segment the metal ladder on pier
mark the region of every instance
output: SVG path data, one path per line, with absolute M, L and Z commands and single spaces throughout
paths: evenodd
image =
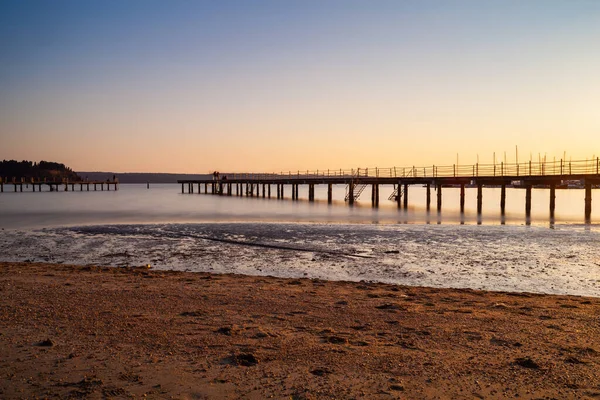
M 358 199 L 360 195 L 368 185 L 366 184 L 355 184 L 354 189 L 354 194 L 353 196 L 354 200 L 358 200 Z M 348 201 L 350 196 L 349 185 L 347 185 L 346 190 L 345 201 Z
M 361 172 L 359 167 L 354 175 L 353 173 L 354 187 L 353 194 L 353 198 L 355 201 L 358 200 L 361 194 L 367 186 L 367 184 L 361 183 L 360 184 L 360 180 Z M 349 201 L 350 195 L 350 185 L 348 184 L 346 188 L 345 202 Z M 364 176 L 368 176 L 368 169 L 365 169 Z
M 404 189 L 400 186 L 402 185 L 394 185 L 394 190 L 390 196 L 389 195 L 388 200 L 395 201 L 397 201 L 398 196 L 402 197 L 404 194 Z

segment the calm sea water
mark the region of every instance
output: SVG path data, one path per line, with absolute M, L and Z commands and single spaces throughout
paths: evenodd
M 0 193 L 0 261 L 30 261 L 117 266 L 149 265 L 153 268 L 360 281 L 376 281 L 412 285 L 600 296 L 600 191 L 594 190 L 592 224 L 584 224 L 584 194 L 582 190 L 557 190 L 555 221 L 551 223 L 548 210 L 549 190 L 533 189 L 531 224 L 525 224 L 525 190 L 507 189 L 506 217 L 499 216 L 500 189 L 484 188 L 484 204 L 482 217 L 476 215 L 476 189 L 466 189 L 466 211 L 462 216 L 459 211 L 459 189 L 443 188 L 443 212 L 436 213 L 434 192 L 431 213 L 425 210 L 425 188 L 409 188 L 409 210 L 398 210 L 394 202 L 386 200 L 392 189 L 381 187 L 380 208 L 371 208 L 369 189 L 365 190 L 357 204 L 351 207 L 344 203 L 345 186 L 334 187 L 334 204 L 327 204 L 325 186 L 316 190 L 317 202 L 307 202 L 307 192 L 301 188 L 299 201 L 198 194 L 181 194 L 181 185 L 121 185 L 120 191 L 19 193 Z
M 181 194 L 181 185 L 174 184 L 152 185 L 148 190 L 145 185 L 122 185 L 118 191 L 90 192 L 72 192 L 14 193 L 9 190 L 0 195 L 0 228 L 33 228 L 88 224 L 220 222 L 300 222 L 369 224 L 373 223 L 390 224 L 406 223 L 413 224 L 430 223 L 453 224 L 462 223 L 471 224 L 479 222 L 489 225 L 526 223 L 525 212 L 525 191 L 521 189 L 507 189 L 505 219 L 500 216 L 500 188 L 483 188 L 483 214 L 479 219 L 476 212 L 476 189 L 466 189 L 465 214 L 461 215 L 459 211 L 459 188 L 444 188 L 442 212 L 437 214 L 435 192 L 432 190 L 432 210 L 427 212 L 425 206 L 425 188 L 415 186 L 409 189 L 409 209 L 398 210 L 395 202 L 387 200 L 392 191 L 392 187 L 380 187 L 380 208 L 371 208 L 370 187 L 365 190 L 357 204 L 351 207 L 344 203 L 345 186 L 334 186 L 334 203 L 330 205 L 326 203 L 326 188 L 317 186 L 315 203 L 308 202 L 307 188 L 300 187 L 300 201 L 290 201 L 291 191 L 287 186 L 287 199 L 283 200 L 257 198 L 216 196 L 201 194 Z M 555 220 L 557 224 L 584 224 L 584 191 L 572 190 L 557 190 Z M 550 225 L 549 210 L 549 189 L 533 189 L 531 224 Z M 600 190 L 593 190 L 592 224 L 600 223 Z

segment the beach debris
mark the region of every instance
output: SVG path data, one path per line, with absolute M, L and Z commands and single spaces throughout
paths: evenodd
M 248 367 L 257 365 L 259 363 L 259 359 L 255 357 L 252 353 L 241 353 L 243 354 L 238 354 L 233 356 L 233 360 L 236 365 L 239 365 Z
M 387 303 L 385 304 L 374 307 L 377 309 L 386 310 L 400 310 L 405 309 L 401 306 L 397 304 Z
M 197 311 L 188 311 L 180 313 L 180 316 L 198 317 L 203 316 L 207 313 L 204 312 L 199 310 Z
M 327 368 L 317 368 L 315 369 L 310 371 L 311 374 L 318 376 L 322 376 L 332 373 L 330 372 L 332 371 Z
M 403 385 L 399 385 L 395 384 L 390 386 L 390 390 L 395 391 L 404 391 L 405 389 Z
M 120 380 L 124 381 L 137 383 L 141 383 L 141 377 L 138 375 L 131 372 L 121 372 L 118 377 Z
M 328 342 L 332 344 L 344 344 L 348 343 L 348 340 L 345 338 L 338 336 L 330 336 L 326 338 L 327 342 Z
M 103 396 L 108 398 L 117 397 L 132 397 L 125 389 L 113 386 L 109 386 L 111 387 L 106 387 L 102 389 L 102 394 Z
M 388 250 L 383 252 L 386 254 L 398 254 L 401 252 L 398 250 Z
M 35 346 L 42 347 L 51 347 L 55 345 L 55 343 L 49 338 L 42 341 L 36 343 Z
M 254 336 L 254 338 L 260 338 L 273 337 L 277 337 L 280 336 L 276 333 L 268 331 L 263 330 L 259 328 L 257 333 Z
M 229 336 L 231 336 L 238 333 L 240 330 L 238 327 L 234 326 L 228 326 L 226 327 L 221 327 L 216 330 L 217 333 L 223 334 Z
M 539 364 L 538 364 L 529 357 L 525 357 L 523 358 L 517 358 L 514 363 L 519 366 L 526 368 L 533 369 L 538 369 L 540 368 Z

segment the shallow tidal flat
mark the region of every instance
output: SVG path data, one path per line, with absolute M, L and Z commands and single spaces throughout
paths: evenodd
M 142 396 L 153 398 L 341 398 L 489 398 L 508 397 L 531 398 L 594 398 L 600 396 L 600 323 L 600 298 L 397 286 L 388 284 L 147 270 L 142 268 L 109 268 L 23 263 L 0 263 L 0 355 L 0 398 L 94 398 Z

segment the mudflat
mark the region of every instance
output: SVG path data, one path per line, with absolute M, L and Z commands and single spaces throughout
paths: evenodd
M 0 262 L 0 398 L 105 398 L 252 399 L 275 398 L 295 399 L 486 398 L 600 398 L 600 298 L 400 286 L 362 282 L 357 283 L 269 277 L 157 271 L 143 268 L 117 268 Z

